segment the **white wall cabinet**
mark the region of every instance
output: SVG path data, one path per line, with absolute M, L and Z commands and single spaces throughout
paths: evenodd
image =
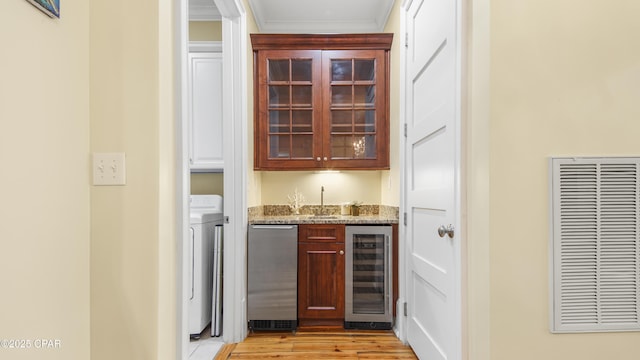
M 189 52 L 189 124 L 190 146 L 190 167 L 192 171 L 222 171 L 224 163 L 223 158 L 222 131 L 222 52 Z

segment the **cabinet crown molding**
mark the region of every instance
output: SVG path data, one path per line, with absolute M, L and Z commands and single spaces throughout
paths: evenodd
M 285 48 L 289 49 L 314 50 L 330 50 L 351 49 L 362 50 L 366 49 L 375 50 L 390 50 L 393 38 L 393 33 L 369 33 L 367 34 L 250 34 L 253 50 L 272 50 Z

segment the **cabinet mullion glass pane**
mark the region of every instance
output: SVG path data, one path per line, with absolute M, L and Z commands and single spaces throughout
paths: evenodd
M 353 110 L 331 110 L 331 133 L 352 133 L 354 129 L 353 128 Z
M 346 159 L 350 159 L 354 158 L 353 134 L 337 134 L 333 133 L 331 136 L 331 158 L 335 160 Z
M 292 149 L 291 158 L 296 159 L 312 159 L 313 157 L 312 151 L 313 147 L 313 133 L 309 134 L 298 134 L 292 135 Z
M 292 133 L 313 133 L 313 109 L 307 109 L 305 110 L 296 110 L 292 111 Z
M 290 158 L 291 151 L 291 147 L 290 134 L 282 135 L 278 135 L 270 134 L 269 137 L 269 158 L 275 158 L 280 159 L 285 158 Z
M 294 82 L 312 82 L 312 59 L 291 59 L 291 80 Z
M 357 144 L 361 144 L 356 152 L 356 158 L 374 159 L 376 156 L 376 136 L 370 134 L 361 136 L 355 141 Z
M 353 71 L 352 67 L 353 67 L 352 59 L 346 59 L 342 60 L 331 60 L 331 81 L 346 81 L 350 82 L 353 81 Z
M 290 85 L 269 85 L 269 108 L 278 107 L 289 107 L 291 103 L 290 94 Z
M 362 109 L 360 110 L 354 110 L 354 132 L 359 133 L 376 133 L 376 110 L 368 110 Z
M 354 81 L 375 81 L 375 59 L 354 59 Z
M 310 108 L 313 106 L 312 101 L 312 85 L 291 85 L 291 103 L 292 107 L 303 107 Z
M 332 85 L 331 88 L 331 107 L 342 106 L 349 106 L 349 107 L 353 106 L 353 87 L 350 85 Z
M 376 98 L 375 89 L 375 85 L 354 85 L 354 106 L 358 106 L 371 108 L 375 107 L 375 96 Z
M 290 80 L 289 67 L 289 59 L 268 59 L 268 82 L 276 82 L 280 81 L 287 82 Z
M 269 133 L 280 133 L 282 134 L 291 132 L 290 110 L 269 110 Z

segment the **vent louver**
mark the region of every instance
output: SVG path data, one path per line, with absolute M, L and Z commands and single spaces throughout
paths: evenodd
M 295 331 L 297 327 L 297 320 L 250 320 L 249 325 L 250 329 L 255 330 L 288 330 Z
M 639 316 L 640 312 L 640 247 L 639 243 L 640 209 L 640 190 L 639 178 L 640 158 L 555 158 L 551 160 L 552 170 L 552 305 L 552 332 L 609 331 L 640 330 Z

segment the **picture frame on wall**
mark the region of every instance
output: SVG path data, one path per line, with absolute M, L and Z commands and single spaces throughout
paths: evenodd
M 60 18 L 60 0 L 26 0 L 49 16 L 53 18 L 54 17 Z

